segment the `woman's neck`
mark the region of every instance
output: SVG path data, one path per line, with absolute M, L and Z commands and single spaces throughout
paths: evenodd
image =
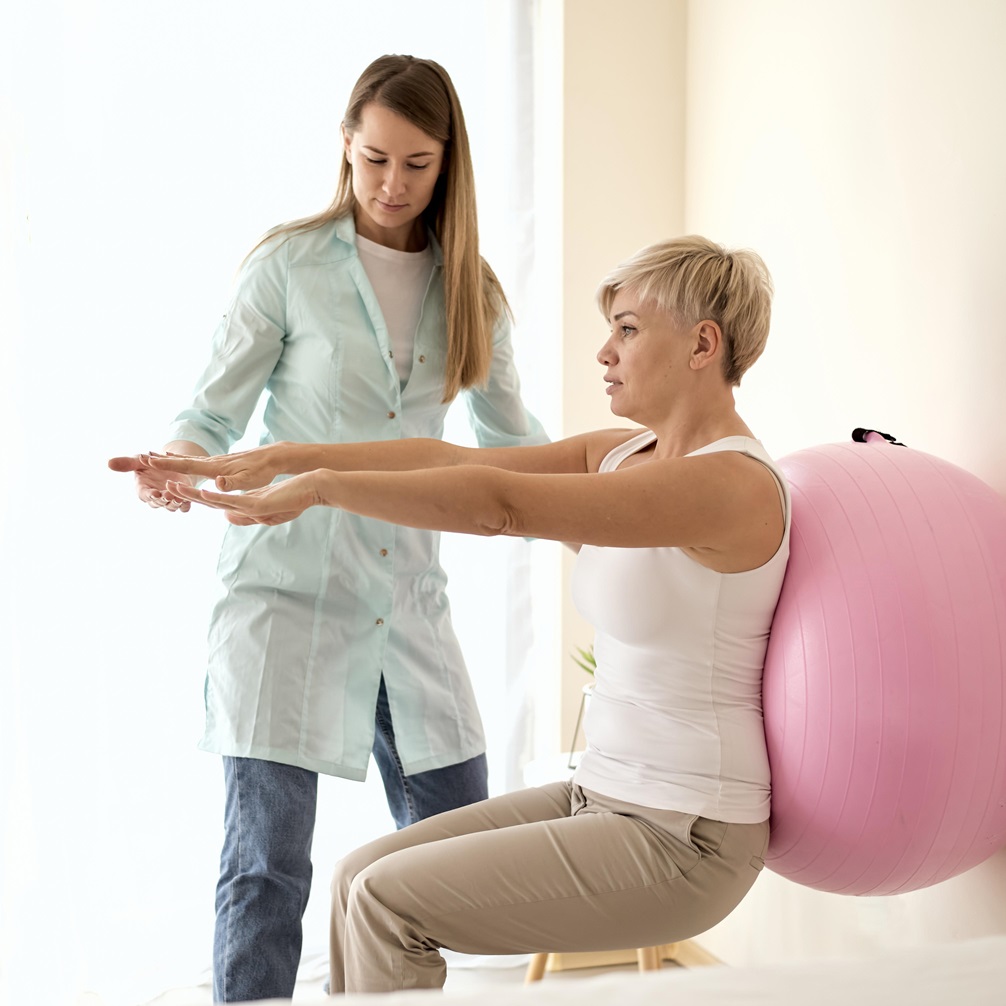
M 376 226 L 357 206 L 354 212 L 354 221 L 357 234 L 375 243 L 396 251 L 411 252 L 421 252 L 426 248 L 428 241 L 426 228 L 421 217 L 400 228 L 388 228 Z
M 718 440 L 732 436 L 754 437 L 752 431 L 736 412 L 732 392 L 728 390 L 726 398 L 718 401 L 706 400 L 672 412 L 648 427 L 657 435 L 654 453 L 655 458 L 681 457 Z

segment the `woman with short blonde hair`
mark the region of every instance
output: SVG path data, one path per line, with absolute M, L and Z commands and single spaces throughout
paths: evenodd
M 632 289 L 644 300 L 651 300 L 663 310 L 674 313 L 681 322 L 694 323 L 703 317 L 717 321 L 726 342 L 723 363 L 725 379 L 732 385 L 739 385 L 743 375 L 762 353 L 769 333 L 773 289 L 770 276 L 760 256 L 748 250 L 729 251 L 702 236 L 687 236 L 661 242 L 647 247 L 612 271 L 602 282 L 597 293 L 598 304 L 604 316 L 619 289 Z
M 350 445 L 278 444 L 226 458 L 150 461 L 157 467 L 216 478 L 215 490 L 176 487 L 184 499 L 221 509 L 236 526 L 296 522 L 319 508 L 366 514 L 407 526 L 479 534 L 528 535 L 579 545 L 572 587 L 577 608 L 595 628 L 596 684 L 584 727 L 587 747 L 571 780 L 506 795 L 432 818 L 354 851 L 337 866 L 332 889 L 331 978 L 333 991 L 371 992 L 442 986 L 446 972 L 439 948 L 475 954 L 584 951 L 670 944 L 705 931 L 731 911 L 759 876 L 768 839 L 770 780 L 761 709 L 761 682 L 768 635 L 789 552 L 790 506 L 786 480 L 734 408 L 733 387 L 765 344 L 771 287 L 766 268 L 754 253 L 729 252 L 699 237 L 652 245 L 612 272 L 598 296 L 610 331 L 597 356 L 612 411 L 636 428 L 599 430 L 543 446 L 468 450 L 429 440 Z M 294 477 L 268 487 L 278 471 Z

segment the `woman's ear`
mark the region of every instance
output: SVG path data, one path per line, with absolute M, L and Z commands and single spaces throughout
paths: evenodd
M 723 337 L 721 329 L 717 323 L 707 319 L 698 323 L 692 330 L 693 340 L 693 346 L 690 361 L 691 369 L 696 370 L 702 369 L 720 358 L 723 347 Z

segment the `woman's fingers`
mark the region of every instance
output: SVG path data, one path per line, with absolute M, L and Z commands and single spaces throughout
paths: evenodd
M 202 502 L 202 497 L 203 491 L 185 483 L 168 479 L 166 486 L 169 491 L 176 494 L 182 498 L 198 502 Z
M 191 505 L 189 501 L 178 498 L 172 494 L 157 490 L 153 490 L 141 498 L 149 507 L 157 509 L 165 509 L 171 512 L 179 511 L 184 512 L 189 512 Z
M 257 488 L 269 483 L 271 475 L 259 470 L 252 471 L 244 462 L 235 462 L 235 455 L 224 455 L 212 457 L 185 457 L 152 453 L 140 457 L 148 461 L 153 469 L 166 473 L 186 474 L 208 479 L 213 479 L 217 488 L 223 491 Z
M 230 523 L 239 526 L 252 526 L 261 522 L 242 514 L 231 512 L 226 512 L 225 519 Z
M 119 456 L 111 458 L 107 462 L 109 469 L 119 472 L 134 472 L 139 500 L 152 508 L 186 512 L 190 509 L 190 503 L 167 490 L 163 472 L 153 473 L 144 454 L 134 456 Z
M 203 489 L 198 489 L 181 482 L 167 481 L 167 487 L 169 491 L 186 500 L 197 502 L 219 509 L 234 510 L 247 510 L 252 497 L 246 496 L 234 496 Z
M 213 458 L 197 457 L 189 457 L 177 455 L 161 455 L 153 452 L 139 456 L 142 463 L 157 471 L 197 475 L 209 477 L 217 475 L 228 462 L 225 456 Z
M 287 500 L 288 484 L 268 490 L 255 491 L 241 495 L 224 494 L 205 489 L 197 489 L 179 483 L 167 482 L 169 490 L 187 499 L 225 512 L 226 517 L 231 523 L 241 525 L 260 524 L 275 525 L 296 519 L 309 504 L 298 500 Z
M 189 501 L 174 499 L 163 499 L 161 502 L 161 508 L 165 509 L 170 512 L 188 512 L 192 506 Z

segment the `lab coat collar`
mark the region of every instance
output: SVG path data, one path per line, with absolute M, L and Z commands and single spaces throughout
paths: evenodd
M 335 233 L 338 238 L 356 249 L 356 236 L 355 223 L 352 212 L 335 220 Z M 434 267 L 440 267 L 443 263 L 443 255 L 441 247 L 432 229 L 427 228 L 428 240 L 433 253 Z

